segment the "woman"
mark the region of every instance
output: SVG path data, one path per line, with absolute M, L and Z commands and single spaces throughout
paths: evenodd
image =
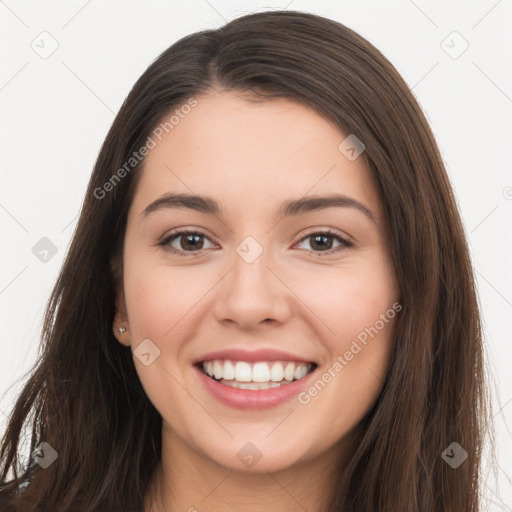
M 181 39 L 162 54 L 135 84 L 116 118 L 96 161 L 75 235 L 45 314 L 43 355 L 13 409 L 2 447 L 2 498 L 6 510 L 63 511 L 278 510 L 341 511 L 479 511 L 478 480 L 487 409 L 479 313 L 467 245 L 450 183 L 428 122 L 404 81 L 378 50 L 347 27 L 316 15 L 276 10 L 241 17 L 218 29 L 200 32 Z M 22 428 L 32 412 L 31 465 L 20 469 L 18 457 Z

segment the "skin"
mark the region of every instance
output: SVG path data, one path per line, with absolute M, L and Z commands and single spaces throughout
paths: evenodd
M 381 201 L 363 155 L 351 162 L 337 148 L 347 135 L 308 107 L 283 98 L 257 103 L 247 101 L 242 93 L 213 92 L 196 97 L 198 104 L 149 153 L 130 209 L 125 237 L 123 288 L 118 290 L 115 332 L 119 342 L 135 350 L 142 340 L 149 339 L 160 349 L 160 355 L 147 367 L 135 356 L 134 363 L 145 392 L 163 418 L 162 461 L 150 486 L 165 506 L 146 495 L 145 511 L 260 511 L 263 503 L 266 511 L 325 510 L 334 485 L 336 467 L 350 456 L 358 423 L 374 404 L 386 375 L 393 344 L 393 319 L 307 404 L 299 403 L 296 396 L 280 405 L 266 410 L 242 411 L 220 403 L 205 390 L 191 364 L 196 358 L 213 350 L 228 348 L 278 348 L 317 362 L 319 377 L 342 355 L 365 327 L 372 326 L 399 298 L 399 291 L 390 256 Z M 287 218 L 275 216 L 282 201 L 335 192 L 351 197 L 373 211 L 375 222 L 353 207 L 334 207 Z M 212 197 L 223 205 L 223 217 L 185 209 L 162 209 L 142 218 L 143 209 L 166 192 L 193 193 Z M 205 235 L 196 244 L 198 256 L 181 256 L 167 252 L 156 244 L 179 227 L 196 229 Z M 341 245 L 333 236 L 324 245 L 316 245 L 310 236 L 329 228 L 354 244 L 326 257 L 321 252 Z M 236 247 L 251 235 L 264 251 L 251 265 L 238 255 Z M 249 441 L 263 454 L 251 469 L 243 465 L 236 453 Z M 186 235 L 169 242 L 175 249 L 188 250 Z M 128 329 L 122 335 L 116 330 L 121 324 Z

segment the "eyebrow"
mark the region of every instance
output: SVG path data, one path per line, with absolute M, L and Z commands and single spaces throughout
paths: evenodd
M 320 210 L 333 207 L 354 208 L 360 211 L 373 222 L 376 223 L 376 216 L 368 207 L 353 198 L 340 194 L 331 194 L 327 196 L 314 196 L 304 197 L 299 199 L 287 200 L 283 202 L 278 212 L 278 216 L 283 217 L 295 216 Z M 144 209 L 141 215 L 144 218 L 157 211 L 165 209 L 174 209 L 185 208 L 197 211 L 201 213 L 223 217 L 223 210 L 218 202 L 211 197 L 181 193 L 167 193 L 155 200 Z

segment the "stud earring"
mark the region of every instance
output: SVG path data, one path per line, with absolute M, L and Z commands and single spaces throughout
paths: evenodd
M 119 333 L 122 334 L 126 331 L 126 328 L 124 327 L 119 327 L 118 330 Z

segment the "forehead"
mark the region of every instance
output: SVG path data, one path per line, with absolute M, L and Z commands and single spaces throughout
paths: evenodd
M 362 155 L 352 162 L 337 148 L 348 135 L 309 107 L 288 99 L 276 98 L 261 102 L 248 101 L 241 93 L 212 93 L 196 97 L 197 105 L 178 117 L 173 118 L 174 123 L 158 138 L 153 137 L 157 145 L 146 156 L 133 207 L 141 212 L 149 202 L 167 192 L 183 192 L 214 196 L 229 210 L 239 210 L 250 202 L 262 208 L 276 206 L 286 199 L 302 197 L 308 194 L 323 194 L 337 192 L 352 196 L 378 211 L 379 201 L 370 173 Z

